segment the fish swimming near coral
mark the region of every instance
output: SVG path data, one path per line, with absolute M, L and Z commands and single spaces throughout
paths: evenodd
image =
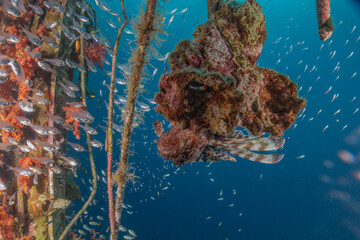
M 270 69 L 260 68 L 255 64 L 260 55 L 267 36 L 264 15 L 259 4 L 255 1 L 248 1 L 244 3 L 220 1 L 215 8 L 209 12 L 209 21 L 197 27 L 193 35 L 195 40 L 183 40 L 178 43 L 175 49 L 169 56 L 171 71 L 162 75 L 159 82 L 159 90 L 154 99 L 157 104 L 155 110 L 171 122 L 172 129 L 163 134 L 161 123 L 157 122 L 154 126 L 160 138 L 158 142 L 158 150 L 164 158 L 173 160 L 175 164 L 180 165 L 189 162 L 206 161 L 220 159 L 235 161 L 233 155 L 258 162 L 267 163 L 277 163 L 284 156 L 276 153 L 261 154 L 255 152 L 262 151 L 273 151 L 282 147 L 285 141 L 281 139 L 285 130 L 289 128 L 305 105 L 305 100 L 297 97 L 297 86 L 289 78 Z M 234 129 L 240 126 L 252 134 L 246 135 Z M 267 131 L 272 137 L 262 137 Z

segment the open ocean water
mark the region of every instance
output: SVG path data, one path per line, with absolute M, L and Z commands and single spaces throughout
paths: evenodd
M 270 68 L 288 76 L 298 84 L 299 95 L 307 100 L 306 110 L 299 117 L 294 125 L 285 132 L 286 143 L 280 152 L 286 156 L 279 163 L 270 165 L 253 162 L 238 158 L 236 162 L 196 163 L 178 167 L 160 157 L 154 142 L 157 138 L 152 127 L 154 120 L 165 120 L 154 110 L 155 106 L 150 104 L 151 111 L 144 113 L 144 122 L 133 131 L 129 162 L 138 177 L 135 184 L 127 183 L 125 202 L 127 209 L 123 209 L 122 226 L 136 231 L 137 239 L 158 240 L 235 239 L 258 240 L 266 239 L 287 240 L 343 240 L 360 239 L 360 154 L 360 132 L 355 133 L 360 124 L 360 113 L 355 109 L 360 108 L 360 2 L 352 0 L 332 0 L 331 12 L 335 30 L 331 38 L 324 43 L 318 38 L 315 0 L 258 0 L 265 14 L 268 36 L 258 64 L 262 67 Z M 166 2 L 162 11 L 166 18 L 164 29 L 169 35 L 157 50 L 163 55 L 172 51 L 181 39 L 192 39 L 192 34 L 198 25 L 207 21 L 207 6 L 205 0 L 175 0 Z M 103 84 L 104 79 L 109 85 L 109 77 L 102 71 L 90 75 L 90 87 L 97 95 L 89 101 L 89 110 L 96 118 L 94 125 L 106 125 L 108 90 Z M 164 70 L 164 62 L 153 58 L 145 71 L 149 74 L 144 83 L 144 90 L 138 101 L 145 102 L 144 98 L 153 98 L 158 89 L 158 81 Z M 88 217 L 100 215 L 106 218 L 100 226 L 95 226 L 96 230 L 106 235 L 108 207 L 105 182 L 99 181 L 99 189 L 96 196 L 97 204 L 88 208 Z M 115 17 L 100 10 L 93 4 L 97 11 L 98 26 L 111 43 L 115 42 L 117 30 L 109 27 L 105 20 L 110 18 L 120 26 Z M 118 64 L 127 64 L 131 49 L 135 47 L 133 34 L 123 33 L 120 46 Z M 145 2 L 140 0 L 125 0 L 127 13 L 133 21 Z M 92 175 L 81 167 L 77 181 L 86 197 L 90 194 L 88 178 Z M 100 171 L 106 169 L 106 151 L 95 151 L 96 166 L 101 177 Z M 113 0 L 105 2 L 113 9 L 120 12 L 120 1 Z M 186 12 L 175 15 L 172 24 L 168 24 L 174 9 L 178 12 L 187 8 Z M 118 95 L 125 96 L 125 85 L 117 85 Z M 115 145 L 115 159 L 119 159 L 119 146 Z M 86 159 L 86 153 L 77 153 L 77 158 Z M 82 166 L 88 169 L 87 161 L 82 160 Z M 105 65 L 103 70 L 110 71 L 112 67 Z M 116 132 L 115 139 L 121 139 L 121 134 Z M 121 114 L 118 107 L 115 112 L 115 117 Z M 105 139 L 105 133 L 100 131 L 100 138 Z M 127 25 L 126 30 L 130 33 L 132 25 Z M 116 77 L 123 77 L 119 70 Z M 82 228 L 80 221 L 76 228 Z M 158 72 L 152 76 L 156 67 Z

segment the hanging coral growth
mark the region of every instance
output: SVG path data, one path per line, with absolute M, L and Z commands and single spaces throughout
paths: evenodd
M 117 184 L 115 210 L 115 220 L 118 227 L 120 224 L 123 199 L 127 176 L 128 162 L 130 138 L 134 116 L 135 104 L 142 76 L 145 60 L 146 62 L 147 49 L 156 30 L 155 23 L 157 0 L 148 0 L 146 6 L 145 14 L 141 16 L 141 20 L 135 25 L 138 30 L 137 49 L 135 49 L 132 56 L 133 66 L 132 72 L 129 76 L 129 82 L 127 98 L 127 104 L 124 116 L 124 129 L 122 135 L 120 161 L 116 180 Z
M 259 4 L 254 0 L 248 0 L 244 3 L 221 1 L 208 1 L 215 5 L 210 8 L 209 19 L 206 23 L 198 26 L 193 35 L 195 40 L 181 40 L 169 57 L 171 69 L 171 73 L 165 73 L 161 78 L 159 84 L 160 92 L 155 94 L 155 101 L 158 105 L 155 110 L 171 122 L 173 128 L 167 133 L 159 134 L 158 149 L 161 155 L 167 159 L 172 159 L 176 165 L 182 165 L 189 162 L 216 160 L 221 159 L 235 161 L 231 154 L 253 161 L 265 163 L 276 163 L 282 159 L 282 155 L 276 154 L 258 154 L 253 151 L 267 151 L 279 149 L 284 143 L 281 139 L 285 130 L 289 128 L 295 121 L 296 117 L 305 106 L 305 100 L 297 96 L 297 85 L 287 77 L 272 70 L 258 67 L 256 63 L 261 53 L 267 34 L 264 15 Z M 245 128 L 254 136 L 245 136 L 239 132 L 233 132 L 237 126 Z M 269 133 L 274 139 L 261 138 L 265 132 Z
M 330 13 L 330 0 L 316 0 L 316 4 L 318 21 L 318 32 L 321 40 L 325 41 L 329 38 L 330 38 L 335 28 L 332 22 L 332 19 Z
M 105 56 L 105 48 L 107 47 L 102 44 L 94 42 L 86 41 L 84 51 L 85 51 L 85 55 L 92 63 L 97 65 L 101 69 L 103 69 L 104 60 Z

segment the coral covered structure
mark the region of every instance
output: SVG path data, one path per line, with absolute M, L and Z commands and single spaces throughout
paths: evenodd
M 167 133 L 159 133 L 158 151 L 167 159 L 173 159 L 175 163 L 181 165 L 187 162 L 205 160 L 216 158 L 234 159 L 228 155 L 224 155 L 224 151 L 255 161 L 272 163 L 282 159 L 279 155 L 268 156 L 254 153 L 247 150 L 275 150 L 284 144 L 279 139 L 295 120 L 297 115 L 305 105 L 305 100 L 297 97 L 297 85 L 287 77 L 272 70 L 258 67 L 256 63 L 261 53 L 267 34 L 264 15 L 258 3 L 254 0 L 249 0 L 243 3 L 220 1 L 211 9 L 209 21 L 197 28 L 193 34 L 194 41 L 182 40 L 170 55 L 171 72 L 163 75 L 159 83 L 159 91 L 154 98 L 157 104 L 156 111 L 172 122 L 173 128 Z M 234 130 L 238 125 L 250 131 L 253 136 L 244 136 L 238 132 L 234 135 Z M 275 138 L 260 138 L 266 131 Z M 257 149 L 249 145 L 264 144 Z M 161 123 L 156 123 L 156 129 L 161 128 Z

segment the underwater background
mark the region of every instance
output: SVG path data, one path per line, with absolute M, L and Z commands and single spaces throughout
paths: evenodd
M 299 115 L 295 124 L 284 133 L 286 143 L 280 152 L 286 156 L 279 163 L 271 165 L 257 163 L 238 158 L 236 162 L 194 163 L 178 167 L 160 157 L 154 141 L 157 137 L 151 125 L 158 119 L 168 124 L 164 118 L 154 110 L 155 105 L 150 104 L 151 111 L 145 112 L 143 123 L 133 131 L 130 149 L 133 153 L 128 161 L 138 177 L 135 184 L 128 183 L 124 201 L 127 207 L 123 212 L 122 226 L 135 230 L 138 239 L 176 240 L 193 239 L 327 239 L 360 239 L 360 228 L 357 223 L 360 219 L 360 170 L 359 166 L 360 131 L 356 132 L 359 122 L 360 59 L 360 25 L 360 2 L 348 0 L 332 0 L 331 13 L 335 29 L 331 38 L 325 42 L 320 41 L 317 33 L 316 8 L 315 0 L 288 1 L 284 0 L 258 0 L 266 17 L 268 36 L 258 64 L 286 75 L 298 84 L 299 96 L 307 100 L 306 110 Z M 175 45 L 182 39 L 192 39 L 192 34 L 196 27 L 207 20 L 206 0 L 174 0 L 166 2 L 161 10 L 166 18 L 164 29 L 169 34 L 158 50 L 163 55 L 174 50 Z M 89 75 L 89 88 L 97 95 L 88 102 L 89 110 L 96 117 L 93 126 L 105 125 L 109 90 L 103 84 L 104 79 L 109 84 L 109 78 L 102 70 Z M 144 90 L 138 101 L 145 102 L 144 98 L 151 99 L 158 90 L 158 81 L 165 68 L 164 62 L 153 58 L 147 67 L 148 77 L 143 83 Z M 99 189 L 96 195 L 97 204 L 89 207 L 87 217 L 100 215 L 105 218 L 102 224 L 93 228 L 106 236 L 107 220 L 107 205 L 106 184 L 99 180 Z M 83 169 L 89 169 L 86 153 L 73 153 L 82 163 L 77 180 L 85 199 L 90 193 L 88 180 L 91 174 Z M 126 64 L 135 45 L 133 34 L 122 33 L 118 60 L 118 64 Z M 109 27 L 105 20 L 110 18 L 117 23 L 116 17 L 99 10 L 94 3 L 100 28 L 105 36 L 114 43 L 117 30 Z M 144 3 L 139 0 L 124 1 L 128 15 L 133 20 Z M 106 151 L 94 151 L 98 172 L 106 169 Z M 120 12 L 120 2 L 114 0 L 105 2 L 114 10 Z M 175 8 L 179 12 L 186 8 L 186 12 L 174 16 L 173 22 L 169 24 L 170 14 Z M 118 95 L 125 96 L 125 85 L 117 85 Z M 119 146 L 115 146 L 115 159 L 119 159 Z M 114 140 L 121 138 L 121 133 L 115 132 Z M 105 139 L 105 133 L 101 130 L 99 139 Z M 110 71 L 112 66 L 105 65 L 103 70 Z M 125 28 L 131 33 L 131 24 Z M 75 229 L 82 228 L 79 221 Z M 121 113 L 116 109 L 115 118 Z M 152 76 L 156 67 L 158 72 Z M 118 71 L 117 77 L 122 77 Z

